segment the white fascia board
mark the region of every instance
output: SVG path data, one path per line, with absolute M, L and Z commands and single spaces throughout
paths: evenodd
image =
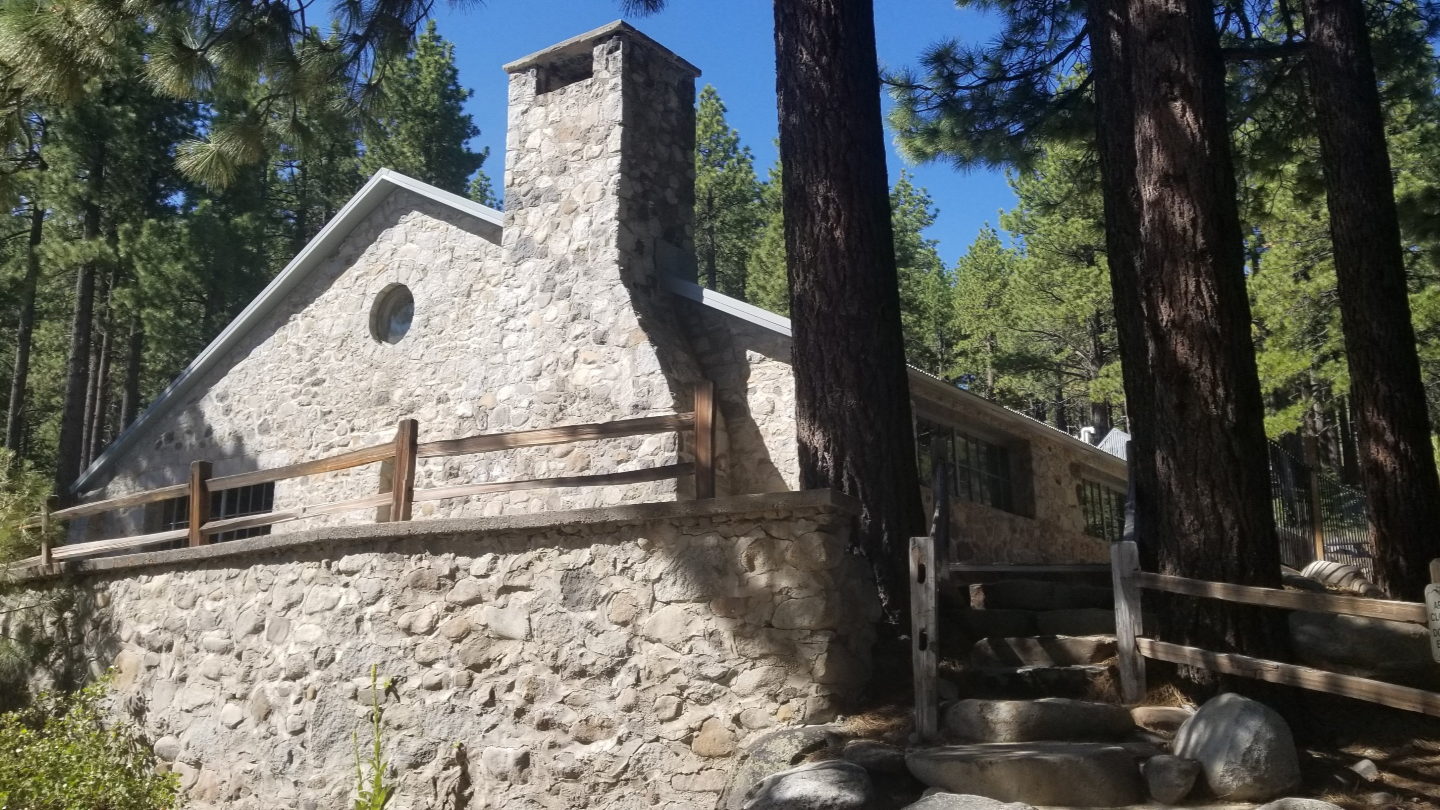
M 156 423 L 171 406 L 188 394 L 219 361 L 239 343 L 249 331 L 257 326 L 316 268 L 332 255 L 358 225 L 399 187 L 479 219 L 495 227 L 495 240 L 498 244 L 504 216 L 496 210 L 390 170 L 382 168 L 358 191 L 270 283 L 166 388 L 134 422 L 116 438 L 70 487 L 71 493 L 84 493 L 102 484 L 102 476 L 111 465 L 132 447 L 147 428 Z
M 787 337 L 792 336 L 790 319 L 714 291 L 690 281 L 672 276 L 664 276 L 664 284 L 670 291 L 682 297 L 777 333 Z

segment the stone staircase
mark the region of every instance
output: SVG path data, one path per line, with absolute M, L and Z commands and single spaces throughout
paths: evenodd
M 968 699 L 951 703 L 942 714 L 942 735 L 955 744 L 912 748 L 905 757 L 910 772 L 932 789 L 952 793 L 977 795 L 1004 802 L 1019 802 L 1031 805 L 1070 807 L 1121 807 L 1143 803 L 1151 797 L 1141 770 L 1142 763 L 1164 754 L 1165 738 L 1142 730 L 1126 708 L 1104 703 L 1049 698 L 1036 700 L 996 700 Z
M 1113 596 L 1109 587 L 1096 583 L 1104 577 L 1066 574 L 1049 580 L 1029 577 L 1001 578 L 978 582 L 951 581 L 942 596 L 941 651 L 947 673 L 957 679 L 961 695 L 992 698 L 1023 698 L 1056 697 L 1118 701 L 1115 673 L 1111 664 L 1115 655 Z

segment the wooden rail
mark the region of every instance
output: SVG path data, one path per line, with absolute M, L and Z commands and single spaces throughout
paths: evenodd
M 1137 552 L 1134 541 L 1115 543 L 1115 591 L 1118 644 L 1124 699 L 1131 703 L 1143 695 L 1143 657 L 1313 690 L 1440 717 L 1440 694 L 1404 686 L 1297 665 L 1256 658 L 1234 653 L 1221 653 L 1142 637 L 1138 622 L 1141 589 L 1267 607 L 1347 615 L 1426 625 L 1430 617 L 1424 604 L 1275 589 L 1205 581 L 1138 571 Z M 1140 687 L 1135 691 L 1125 679 L 1127 669 L 1140 668 Z M 1125 628 L 1129 617 L 1136 617 L 1135 630 L 1127 644 Z M 1440 575 L 1440 566 L 1431 563 L 1432 581 Z
M 40 515 L 21 522 L 20 529 L 41 528 L 41 554 L 17 564 L 50 566 L 52 562 L 184 540 L 192 547 L 207 544 L 214 535 L 288 522 L 315 516 L 377 507 L 379 521 L 410 521 L 414 502 L 443 500 L 491 493 L 549 488 L 619 485 L 693 477 L 696 498 L 714 498 L 715 398 L 713 384 L 703 380 L 694 389 L 694 412 L 474 436 L 423 443 L 418 442 L 418 423 L 411 418 L 400 421 L 393 441 L 323 458 L 272 468 L 212 478 L 210 461 L 193 461 L 187 482 L 52 511 L 48 505 Z M 683 431 L 695 431 L 695 461 L 613 473 L 479 483 L 415 490 L 417 460 L 568 443 Z M 213 518 L 210 511 L 212 493 L 354 468 L 375 463 L 383 463 L 381 492 L 364 497 L 238 517 Z M 162 532 L 50 547 L 49 530 L 54 521 L 66 521 L 188 496 L 188 527 Z

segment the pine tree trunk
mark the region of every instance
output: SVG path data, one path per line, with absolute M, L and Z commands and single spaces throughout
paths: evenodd
M 88 467 L 93 457 L 92 452 L 99 402 L 99 393 L 102 385 L 103 359 L 107 337 L 111 279 L 107 278 L 101 291 L 102 303 L 97 319 L 99 336 L 92 335 L 88 377 L 84 410 L 84 425 L 82 435 L 79 468 L 83 470 Z
M 1094 443 L 1098 444 L 1112 429 L 1111 405 L 1108 399 L 1090 402 L 1091 418 L 1091 426 L 1095 428 Z
M 25 411 L 28 389 L 28 379 L 36 310 L 36 295 L 40 270 L 39 248 L 42 240 L 45 209 L 37 200 L 32 200 L 31 225 L 27 247 L 26 272 L 19 291 L 20 309 L 17 330 L 16 355 L 11 384 L 5 444 L 6 449 L 18 453 L 23 442 L 25 430 Z
M 140 391 L 140 377 L 143 358 L 144 332 L 140 317 L 137 313 L 132 316 L 127 344 L 126 367 L 120 411 L 120 430 L 127 429 L 135 420 L 139 414 Z
M 902 626 L 908 622 L 908 538 L 923 531 L 893 242 L 872 1 L 868 0 L 776 0 L 774 5 L 781 162 L 787 172 L 782 193 L 789 279 L 801 488 L 831 487 L 859 499 L 863 509 L 855 544 L 873 567 L 887 621 Z
M 1148 570 L 1205 580 L 1280 588 L 1280 562 L 1272 516 L 1263 403 L 1256 366 L 1224 95 L 1224 68 L 1211 4 L 1205 0 L 1124 0 L 1128 11 L 1134 162 L 1138 225 L 1133 264 L 1119 261 L 1116 300 L 1130 414 L 1133 420 L 1135 465 L 1143 535 L 1142 562 Z M 1284 616 L 1279 611 L 1187 598 L 1172 598 L 1157 613 L 1162 639 L 1210 650 L 1286 660 L 1289 645 Z M 1198 685 L 1214 684 L 1211 673 L 1187 670 L 1181 676 Z
M 1352 412 L 1348 405 L 1349 395 L 1343 395 L 1337 399 L 1337 421 L 1339 425 L 1342 457 L 1341 470 L 1341 481 L 1350 486 L 1357 486 L 1360 479 L 1358 459 L 1358 451 L 1352 419 Z
M 106 434 L 110 404 L 110 390 L 109 379 L 113 348 L 112 300 L 117 274 L 112 271 L 106 291 L 104 312 L 101 317 L 102 333 L 95 373 L 95 403 L 88 432 L 89 441 L 85 454 L 85 465 L 92 463 L 106 443 Z
M 55 483 L 57 495 L 65 502 L 71 501 L 69 488 L 79 476 L 83 451 L 87 384 L 89 380 L 89 366 L 95 286 L 97 269 L 95 260 L 86 260 L 77 270 L 75 300 L 58 445 Z M 101 145 L 89 168 L 85 201 L 83 205 L 83 236 L 88 243 L 99 238 L 101 210 L 100 200 L 104 182 L 105 164 L 105 149 Z
M 1440 554 L 1440 490 L 1406 286 L 1404 261 L 1381 106 L 1362 3 L 1358 0 L 1314 0 L 1306 5 L 1307 64 L 1325 177 L 1338 290 L 1348 363 L 1361 480 L 1366 496 L 1377 584 L 1395 599 L 1420 600 L 1429 581 L 1427 563 Z
M 1065 405 L 1065 393 L 1062 385 L 1057 383 L 1053 393 L 1054 425 L 1057 430 L 1068 433 L 1069 429 L 1068 414 Z

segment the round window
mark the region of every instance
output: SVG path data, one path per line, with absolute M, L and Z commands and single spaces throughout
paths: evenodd
M 414 300 L 411 291 L 403 285 L 396 284 L 386 289 L 378 296 L 371 315 L 371 329 L 373 337 L 377 340 L 392 344 L 398 343 L 410 329 L 414 312 Z

